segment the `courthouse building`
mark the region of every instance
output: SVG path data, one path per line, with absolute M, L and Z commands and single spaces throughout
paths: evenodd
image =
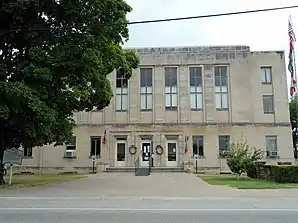
M 276 163 L 280 161 L 293 161 L 293 153 L 289 112 L 288 105 L 285 55 L 283 51 L 251 51 L 248 46 L 204 46 L 200 47 L 139 48 L 135 49 L 141 61 L 139 67 L 135 69 L 131 78 L 127 81 L 115 71 L 108 76 L 114 92 L 114 96 L 109 106 L 102 111 L 82 112 L 74 115 L 77 124 L 72 142 L 67 145 L 58 147 L 48 146 L 25 150 L 22 169 L 45 171 L 63 171 L 75 169 L 79 171 L 89 171 L 92 166 L 92 156 L 97 156 L 97 171 L 116 168 L 134 168 L 135 160 L 140 157 L 141 166 L 149 161 L 140 156 L 149 152 L 153 153 L 153 164 L 155 168 L 192 168 L 194 152 L 199 155 L 199 166 L 201 170 L 220 172 L 229 171 L 224 156 L 229 140 L 246 139 L 251 146 L 266 150 L 265 160 L 269 163 Z

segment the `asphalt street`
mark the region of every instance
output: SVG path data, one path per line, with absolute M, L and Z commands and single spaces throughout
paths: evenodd
M 47 223 L 54 222 L 58 223 L 79 222 L 90 223 L 94 222 L 113 223 L 119 222 L 124 223 L 153 223 L 188 222 L 213 223 L 217 222 L 226 223 L 238 223 L 253 222 L 272 223 L 276 222 L 291 223 L 297 223 L 298 215 L 298 198 L 264 198 L 260 199 L 256 198 L 231 198 L 227 197 L 215 198 L 206 197 L 196 198 L 170 197 L 141 197 L 137 198 L 129 197 L 95 197 L 91 198 L 81 197 L 0 197 L 0 223 L 35 223 L 42 222 Z
M 57 223 L 63 222 L 64 223 L 97 223 L 220 223 L 273 223 L 296 223 L 298 213 L 278 211 L 265 211 L 256 213 L 252 211 L 240 211 L 236 212 L 226 211 L 84 211 L 86 210 L 78 211 L 61 211 L 58 210 L 54 211 L 32 211 L 4 212 L 0 211 L 0 223 L 38 223 L 36 222 L 50 223 L 56 222 Z

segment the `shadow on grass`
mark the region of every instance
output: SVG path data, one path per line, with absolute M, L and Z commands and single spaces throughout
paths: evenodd
M 246 176 L 242 176 L 238 177 L 235 175 L 210 175 L 203 174 L 199 175 L 199 177 L 206 182 L 211 185 L 220 185 L 227 186 L 240 189 L 271 189 L 292 188 L 298 188 L 298 184 L 280 184 L 273 181 L 268 180 L 256 179 L 252 179 Z

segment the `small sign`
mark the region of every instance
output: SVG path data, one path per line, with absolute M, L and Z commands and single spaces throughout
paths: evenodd
M 92 155 L 92 161 L 95 162 L 96 160 L 96 156 L 94 155 Z
M 12 149 L 8 149 L 4 151 L 3 164 L 9 164 L 11 165 L 16 164 L 21 165 L 22 163 L 23 155 L 23 151 L 19 149 L 15 148 L 10 148 Z
M 198 160 L 199 157 L 198 154 L 195 154 L 194 157 L 195 160 Z

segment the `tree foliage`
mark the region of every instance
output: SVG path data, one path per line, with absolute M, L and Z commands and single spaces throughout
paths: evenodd
M 122 0 L 8 0 L 0 2 L 0 93 L 1 97 L 0 104 L 0 125 L 1 129 L 0 160 L 0 184 L 2 178 L 2 162 L 4 150 L 13 147 L 25 147 L 30 148 L 52 143 L 59 145 L 69 140 L 72 135 L 72 130 L 75 124 L 72 118 L 74 112 L 89 111 L 95 108 L 100 110 L 108 106 L 113 95 L 107 75 L 121 66 L 127 79 L 131 76 L 132 70 L 138 66 L 139 61 L 134 52 L 122 50 L 122 43 L 128 39 L 128 31 L 126 15 L 133 9 Z
M 263 158 L 264 153 L 265 152 L 261 150 L 251 146 L 247 144 L 247 140 L 245 140 L 241 139 L 241 140 L 234 142 L 230 142 L 229 147 L 229 149 L 226 157 L 227 159 L 227 164 L 233 173 L 240 175 L 243 173 L 247 173 L 254 165 L 255 163 Z

